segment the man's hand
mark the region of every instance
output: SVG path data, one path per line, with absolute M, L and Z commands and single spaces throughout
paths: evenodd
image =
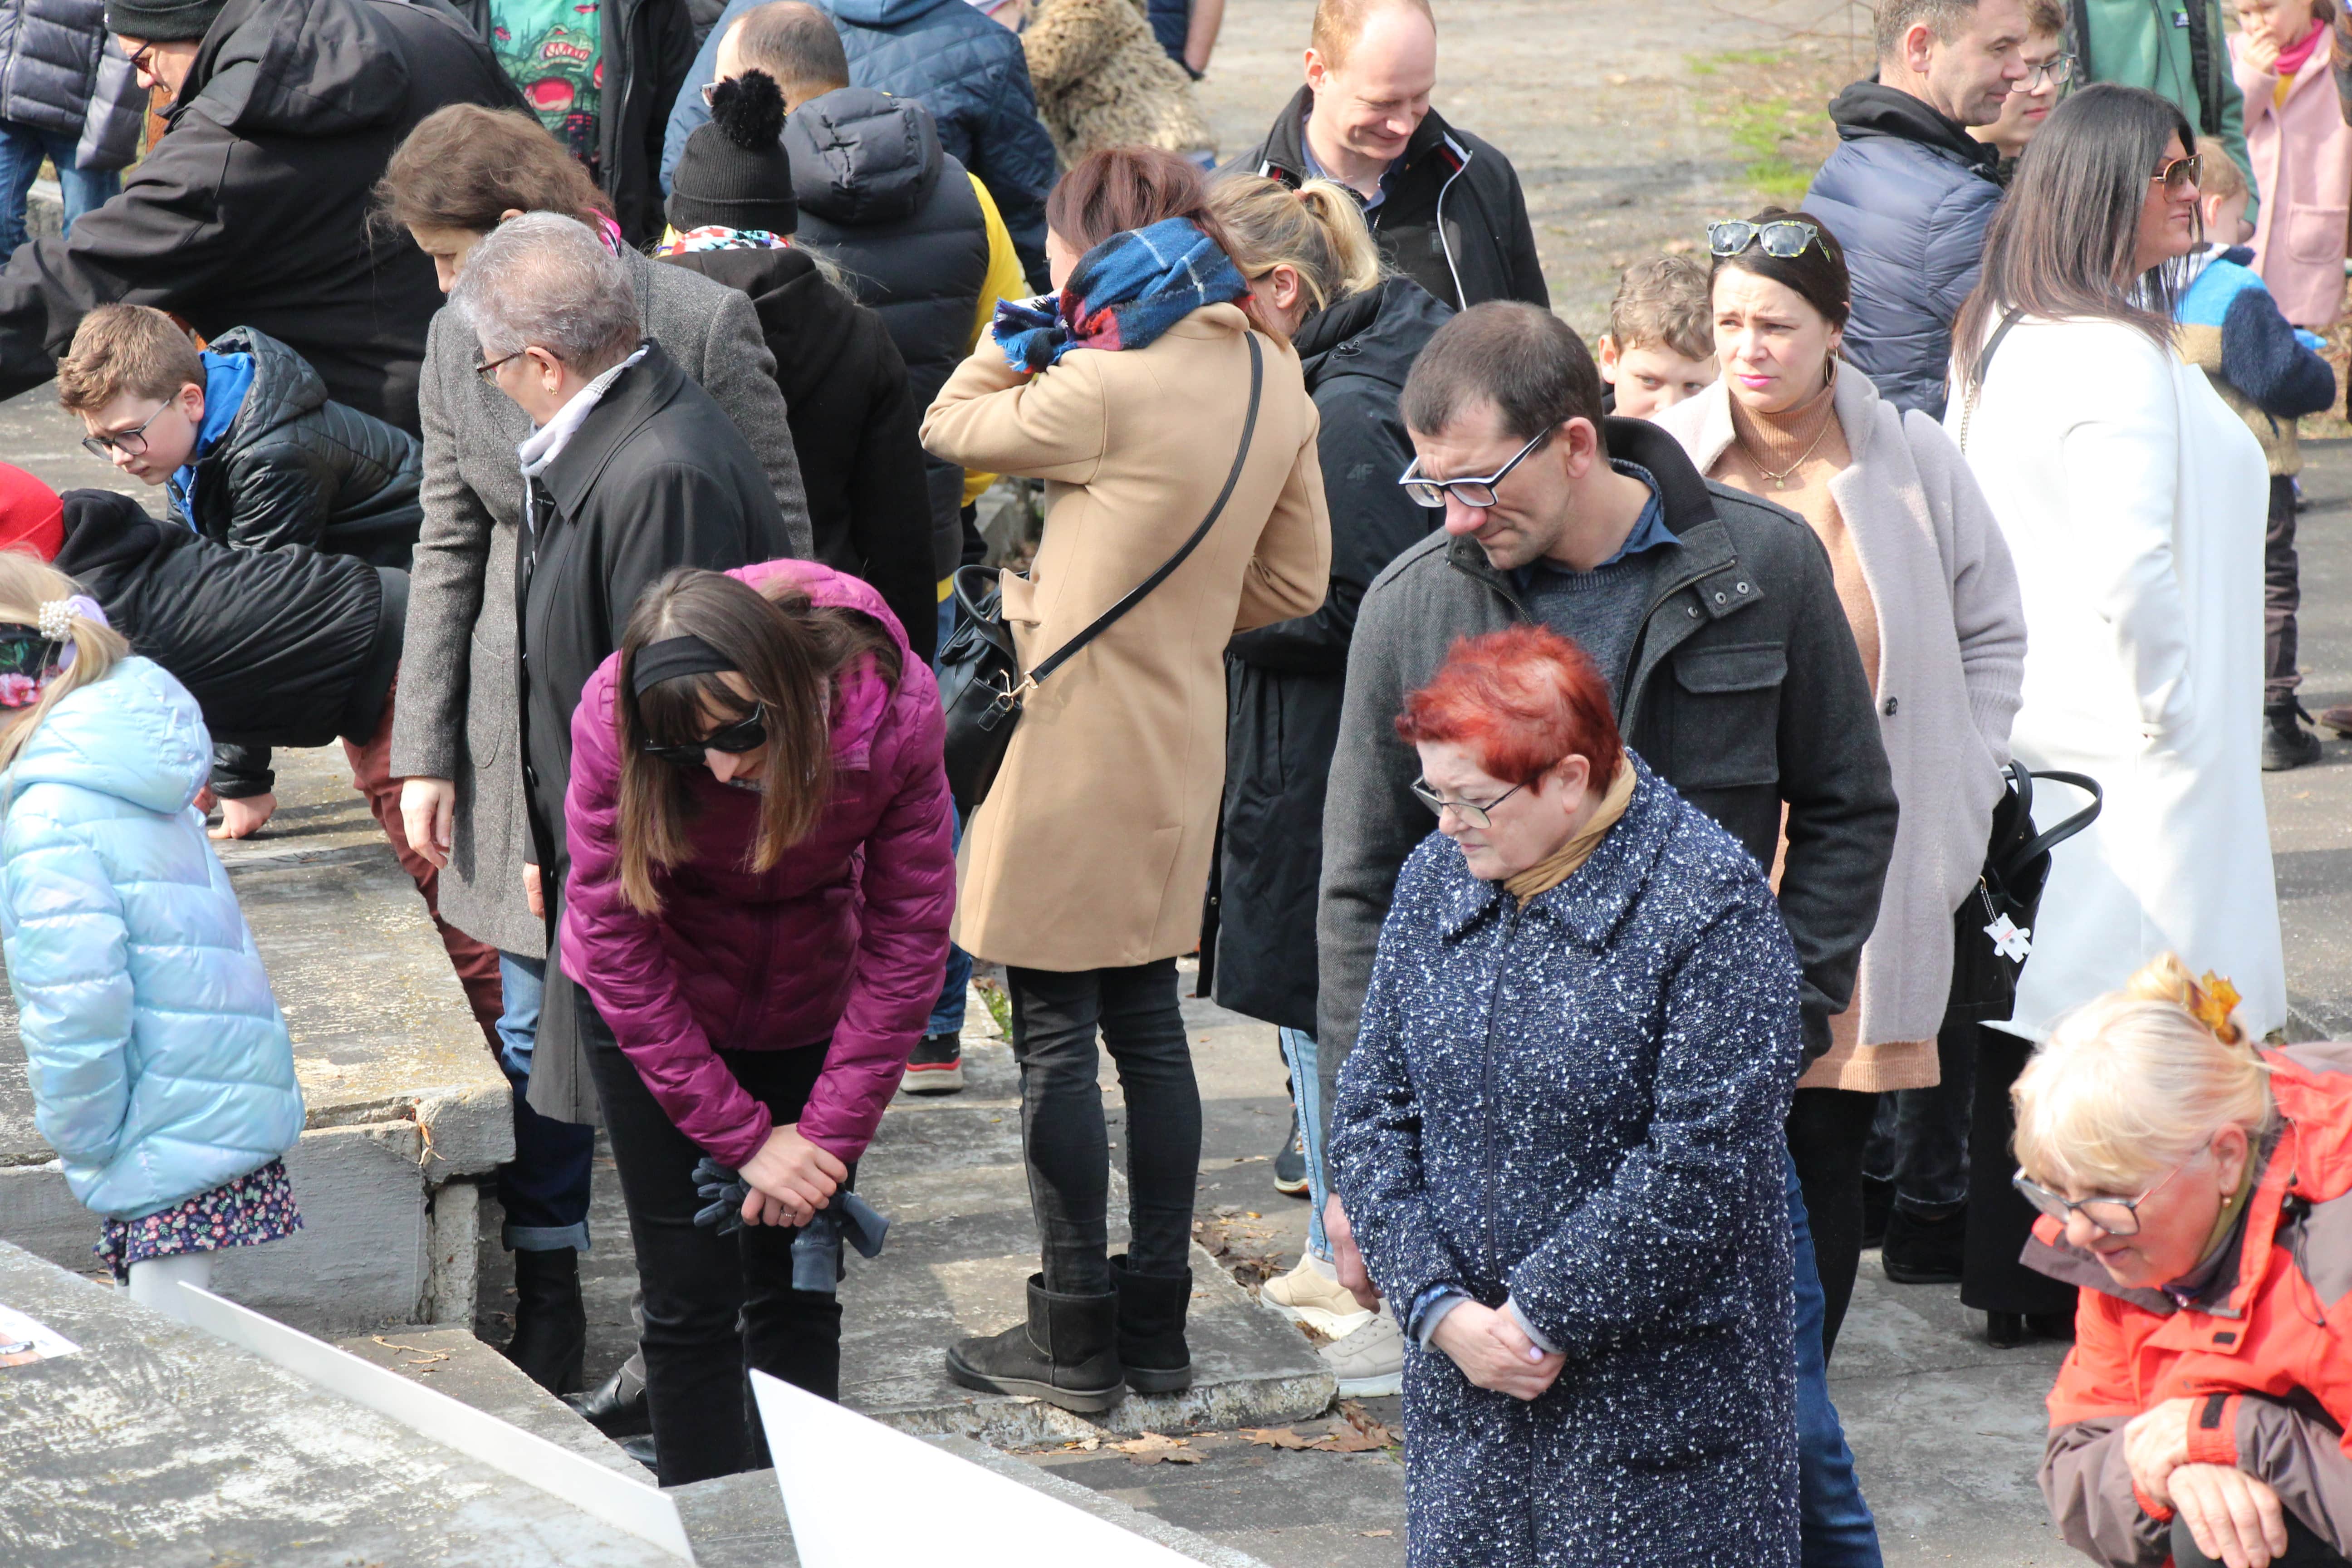
M 258 831 L 274 814 L 277 803 L 273 793 L 247 797 L 217 799 L 221 818 L 219 825 L 208 830 L 208 837 L 215 840 L 242 839 Z
M 801 1135 L 796 1124 L 776 1125 L 763 1147 L 737 1173 L 752 1187 L 742 1206 L 742 1218 L 747 1225 L 805 1226 L 818 1210 L 824 1207 L 849 1173 L 841 1160 Z
M 545 920 L 546 911 L 541 868 L 538 865 L 527 863 L 524 868 L 525 891 L 528 910 L 534 919 Z
M 1551 1386 L 1565 1364 L 1564 1355 L 1546 1354 L 1531 1343 L 1507 1314 L 1468 1300 L 1458 1302 L 1441 1319 L 1432 1337 L 1433 1345 L 1445 1353 L 1475 1385 L 1526 1401 L 1536 1399 Z
M 403 781 L 400 805 L 404 831 L 411 847 L 436 868 L 446 868 L 449 858 L 456 790 L 453 780 L 416 777 Z
M 1338 1194 L 1332 1194 L 1328 1200 L 1324 1215 L 1325 1237 L 1332 1247 L 1338 1280 L 1366 1311 L 1378 1309 L 1381 1299 L 1381 1292 L 1370 1279 L 1361 1254 L 1353 1240 L 1351 1228 Z
M 2130 1420 L 2124 1428 L 2125 1458 L 2134 1484 L 2143 1496 L 2160 1506 L 2169 1506 L 2168 1480 L 2173 1470 L 2186 1463 L 2190 1419 L 2197 1401 L 2183 1396 L 2163 1402 Z
M 2169 1476 L 2172 1505 L 2187 1524 L 2200 1550 L 2233 1568 L 2265 1568 L 2285 1551 L 2288 1541 L 2284 1510 L 2274 1491 L 2263 1481 L 2225 1465 L 2191 1464 L 2176 1468 Z

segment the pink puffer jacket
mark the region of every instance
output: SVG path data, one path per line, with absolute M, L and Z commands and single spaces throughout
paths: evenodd
M 724 1164 L 739 1168 L 762 1146 L 773 1121 L 713 1051 L 830 1047 L 825 1066 L 799 1123 L 804 1136 L 846 1162 L 863 1154 L 939 995 L 954 896 L 950 798 L 941 762 L 943 723 L 933 674 L 908 654 L 895 689 L 868 667 L 845 679 L 832 720 L 835 795 L 817 830 L 763 874 L 741 866 L 755 831 L 759 797 L 689 769 L 695 858 L 657 878 L 664 909 L 656 918 L 636 914 L 621 894 L 615 819 L 621 763 L 614 707 L 617 653 L 590 679 L 573 719 L 573 763 L 566 809 L 572 865 L 561 937 L 563 971 L 583 986 L 654 1096 L 682 1131 Z M 757 587 L 782 574 L 798 582 L 817 604 L 859 609 L 899 633 L 879 595 L 863 582 L 805 560 L 755 563 L 730 574 Z

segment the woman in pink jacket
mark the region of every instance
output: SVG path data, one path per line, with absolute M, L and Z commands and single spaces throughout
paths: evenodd
M 2344 296 L 2348 200 L 2352 200 L 2352 133 L 2331 82 L 2332 38 L 2326 21 L 2335 15 L 2332 0 L 2237 0 L 2240 31 L 2230 38 L 2235 79 L 2243 98 L 2247 153 L 2261 206 L 2252 241 L 2258 271 L 2284 317 L 2294 325 L 2323 333 L 2337 320 Z M 2236 234 L 2206 237 L 2224 248 L 2239 242 Z
M 776 561 L 725 574 L 683 569 L 662 579 L 636 604 L 619 652 L 598 668 L 576 709 L 567 818 L 573 868 L 561 935 L 563 963 L 594 1005 L 581 1022 L 624 1191 L 643 1291 L 642 1351 L 661 1484 L 674 1486 L 766 1464 L 763 1441 L 743 1418 L 748 1366 L 836 1398 L 840 1310 L 832 1293 L 793 1289 L 792 1244 L 802 1227 L 851 1179 L 936 1000 L 955 887 L 937 685 L 871 587 L 811 562 Z M 697 1227 L 696 1165 L 707 1155 L 750 1184 L 734 1236 Z

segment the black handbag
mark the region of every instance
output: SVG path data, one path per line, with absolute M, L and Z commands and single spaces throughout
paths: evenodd
M 2036 773 L 2013 761 L 2005 771 L 2006 790 L 1994 809 L 1987 855 L 1978 883 L 1956 910 L 1953 978 L 1947 1016 L 1954 1021 L 2005 1021 L 2013 1014 L 2018 980 L 2031 952 L 2032 934 L 2051 868 L 2052 849 L 2093 824 L 2103 809 L 2104 793 L 2095 780 L 2083 773 L 2052 771 Z M 2037 834 L 2032 812 L 2035 779 L 2074 786 L 2092 797 L 2085 808 Z
M 938 657 L 938 678 L 945 715 L 945 767 L 955 805 L 967 816 L 980 805 L 994 782 L 1029 693 L 1147 596 L 1180 567 L 1217 522 L 1236 487 L 1250 450 L 1260 407 L 1263 378 L 1262 351 L 1255 333 L 1244 333 L 1251 366 L 1250 395 L 1239 446 L 1228 477 L 1207 514 L 1187 541 L 1156 571 L 1024 676 L 1012 634 L 1002 619 L 999 572 L 992 567 L 965 566 L 950 579 L 959 612 L 954 630 Z

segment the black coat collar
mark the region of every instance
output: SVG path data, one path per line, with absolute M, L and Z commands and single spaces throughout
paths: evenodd
M 647 340 L 644 359 L 622 371 L 539 479 L 562 516 L 571 517 L 580 513 L 602 472 L 633 435 L 672 401 L 685 384 L 686 377 L 656 341 Z

